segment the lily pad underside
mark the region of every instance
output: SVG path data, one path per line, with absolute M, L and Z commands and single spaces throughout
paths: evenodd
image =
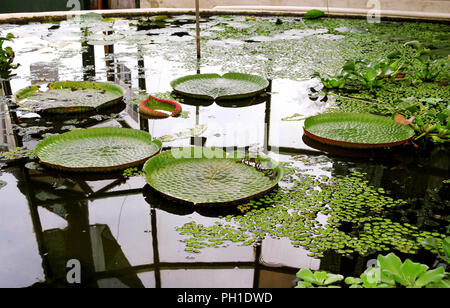
M 269 82 L 264 78 L 254 75 L 238 73 L 228 73 L 222 76 L 215 74 L 202 74 L 185 76 L 175 80 L 170 84 L 175 92 L 183 96 L 199 99 L 208 100 L 233 100 L 247 98 L 254 96 L 261 93 L 269 86 Z
M 40 92 L 38 86 L 33 86 L 20 90 L 16 93 L 14 98 L 16 103 L 20 109 L 36 112 L 56 114 L 79 113 L 88 112 L 102 108 L 109 107 L 122 101 L 125 90 L 118 85 L 107 83 L 70 81 L 61 81 L 48 84 L 49 91 L 45 92 Z
M 170 116 L 175 117 L 181 114 L 182 108 L 180 104 L 174 101 L 164 99 L 160 99 L 152 96 L 148 96 L 148 98 L 140 103 L 139 107 L 140 113 L 148 117 L 153 118 L 166 118 Z M 163 112 L 162 111 L 170 112 L 170 114 Z
M 351 148 L 380 148 L 391 147 L 406 143 L 414 136 L 414 131 L 408 126 L 397 124 L 393 118 L 365 113 L 330 113 L 328 114 L 323 114 L 311 117 L 305 120 L 304 131 L 307 136 L 322 143 Z
M 120 170 L 141 165 L 161 150 L 162 144 L 160 140 L 152 140 L 151 135 L 143 131 L 123 128 L 109 127 L 102 127 L 100 128 L 94 128 L 77 130 L 59 135 L 52 136 L 40 142 L 35 150 L 36 155 L 41 163 L 46 166 L 66 171 L 81 172 L 103 172 Z
M 234 155 L 228 156 L 224 151 L 212 148 L 190 147 L 188 148 L 174 149 L 163 152 L 150 159 L 144 166 L 144 171 L 147 181 L 151 187 L 169 199 L 197 206 L 210 206 L 215 207 L 229 205 L 256 197 L 266 193 L 276 187 L 282 176 L 282 170 L 273 160 L 258 158 L 254 160 L 242 158 L 238 158 Z

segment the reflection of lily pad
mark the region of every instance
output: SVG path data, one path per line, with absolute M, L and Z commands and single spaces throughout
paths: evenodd
M 306 135 L 313 139 L 324 143 L 346 147 L 363 148 L 369 148 L 390 147 L 405 143 L 414 136 L 414 132 L 410 127 L 397 124 L 392 118 L 370 114 L 358 113 L 329 113 L 306 118 L 304 129 Z
M 80 130 L 77 130 L 59 135 L 50 137 L 40 142 L 35 150 L 37 156 L 42 164 L 50 167 L 68 171 L 91 172 L 99 172 L 106 171 L 121 170 L 142 164 L 152 156 L 159 152 L 162 145 L 161 141 L 157 140 L 152 141 L 151 136 L 147 133 L 142 131 L 130 129 L 110 127 L 103 127 Z
M 139 106 L 140 113 L 150 117 L 161 118 L 166 118 L 170 116 L 175 117 L 181 114 L 182 109 L 179 103 L 175 102 L 175 101 L 157 98 L 152 96 L 148 96 L 148 98 L 141 102 Z M 158 110 L 167 111 L 171 113 L 169 114 L 165 113 Z
M 174 80 L 171 84 L 175 92 L 181 95 L 199 99 L 216 100 L 232 100 L 251 97 L 263 92 L 269 85 L 269 82 L 265 79 L 261 77 L 253 75 L 237 73 L 228 73 L 222 76 L 215 74 L 206 74 L 190 75 Z
M 49 91 L 45 92 L 39 91 L 39 86 L 32 86 L 18 91 L 15 95 L 15 101 L 21 109 L 28 110 L 35 112 L 58 113 L 78 113 L 91 111 L 101 108 L 108 107 L 121 102 L 124 94 L 124 89 L 118 85 L 107 83 L 69 81 L 68 81 L 55 82 L 48 85 Z
M 176 140 L 185 139 L 192 137 L 196 137 L 202 134 L 207 130 L 207 126 L 205 125 L 197 125 L 195 128 L 189 129 L 185 131 L 180 132 L 173 135 L 165 135 L 157 138 L 163 142 L 171 142 Z
M 152 188 L 169 198 L 198 206 L 215 205 L 223 205 L 243 201 L 268 192 L 277 185 L 282 176 L 282 169 L 274 162 L 267 158 L 242 159 L 228 156 L 221 150 L 211 148 L 189 147 L 164 152 L 150 159 L 144 166 L 144 170 L 147 181 Z

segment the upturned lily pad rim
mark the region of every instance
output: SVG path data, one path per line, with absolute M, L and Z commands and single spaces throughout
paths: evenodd
M 153 140 L 149 133 L 139 130 L 125 128 L 111 127 L 97 127 L 99 128 L 80 129 L 49 137 L 41 141 L 35 148 L 35 153 L 39 163 L 47 167 L 63 171 L 67 171 L 76 173 L 80 172 L 101 173 L 110 172 L 127 169 L 128 168 L 143 165 L 147 160 L 161 152 L 162 146 L 162 141 L 155 139 Z M 85 167 L 69 167 L 59 164 L 55 164 L 45 160 L 40 157 L 40 153 L 47 146 L 53 143 L 61 140 L 87 137 L 102 136 L 105 135 L 115 135 L 118 137 L 126 137 L 138 139 L 146 142 L 146 143 L 155 145 L 158 150 L 146 157 L 142 159 L 125 164 L 115 165 L 104 167 L 93 166 Z
M 248 98 L 254 96 L 263 92 L 268 88 L 270 84 L 268 80 L 260 76 L 250 74 L 231 72 L 221 75 L 213 73 L 209 74 L 203 74 L 189 75 L 181 77 L 172 81 L 171 85 L 175 93 L 184 96 L 202 100 L 210 100 L 214 101 L 225 100 L 232 100 Z M 202 94 L 198 94 L 182 91 L 176 88 L 181 84 L 185 82 L 198 79 L 202 80 L 209 79 L 226 79 L 248 81 L 258 84 L 259 88 L 258 90 L 244 93 L 238 93 L 230 95 L 226 95 L 215 97 L 210 95 Z
M 171 100 L 163 99 L 158 98 L 151 95 L 149 95 L 147 99 L 146 99 L 140 103 L 139 108 L 141 114 L 151 118 L 166 118 L 171 116 L 174 117 L 179 116 L 182 111 L 182 109 L 181 105 L 177 102 Z M 163 109 L 153 108 L 152 108 L 147 104 L 152 101 L 164 104 L 168 106 L 169 107 L 173 107 L 173 110 L 171 114 L 168 114 L 158 111 Z
M 329 138 L 312 133 L 308 130 L 311 126 L 313 121 L 320 120 L 322 118 L 328 120 L 331 115 L 337 119 L 341 117 L 353 117 L 356 119 L 363 117 L 363 118 L 378 119 L 385 121 L 392 120 L 392 125 L 397 125 L 402 128 L 402 126 L 389 117 L 385 116 L 376 115 L 368 113 L 339 112 L 338 112 L 334 113 L 329 113 L 321 114 L 307 118 L 304 123 L 304 127 L 303 127 L 305 135 L 312 139 L 328 145 L 343 147 L 347 148 L 366 149 L 385 148 L 389 148 L 401 145 L 411 141 L 414 136 L 414 132 L 413 129 L 409 128 L 410 134 L 409 138 L 392 141 L 393 142 L 375 143 L 351 142 L 337 140 Z
M 284 174 L 283 169 L 279 163 L 267 157 L 258 157 L 266 162 L 270 162 L 274 167 L 272 170 L 276 173 L 276 178 L 272 179 L 273 184 L 268 188 L 259 192 L 241 198 L 223 202 L 194 203 L 194 202 L 179 197 L 166 191 L 162 191 L 154 187 L 149 179 L 149 175 L 152 171 L 152 166 L 155 160 L 161 155 L 169 155 L 173 151 L 191 151 L 191 153 L 202 153 L 202 156 L 197 159 L 210 159 L 204 153 L 209 150 L 214 151 L 215 155 L 213 159 L 222 159 L 231 160 L 237 163 L 242 163 L 243 158 L 249 158 L 249 156 L 238 151 L 228 154 L 223 150 L 216 148 L 211 148 L 191 146 L 193 147 L 177 148 L 165 151 L 158 154 L 149 159 L 143 166 L 143 172 L 150 188 L 166 198 L 177 203 L 198 207 L 221 207 L 232 206 L 259 197 L 268 193 L 277 187 Z
M 117 95 L 117 98 L 96 107 L 86 106 L 70 106 L 60 107 L 44 108 L 35 112 L 46 114 L 61 114 L 84 113 L 109 107 L 122 102 L 125 91 L 125 89 L 119 85 L 105 82 L 83 81 L 57 81 L 48 84 L 48 90 L 69 89 L 77 88 L 81 90 L 86 89 L 96 89 L 111 92 Z M 20 109 L 20 101 L 21 101 L 37 93 L 47 93 L 45 92 L 40 92 L 40 87 L 36 85 L 34 85 L 21 89 L 14 94 L 13 101 Z

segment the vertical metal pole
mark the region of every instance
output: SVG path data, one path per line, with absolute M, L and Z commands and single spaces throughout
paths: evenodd
M 197 59 L 199 59 L 201 58 L 200 39 L 200 13 L 199 4 L 199 0 L 195 0 L 196 8 L 196 33 L 197 51 Z

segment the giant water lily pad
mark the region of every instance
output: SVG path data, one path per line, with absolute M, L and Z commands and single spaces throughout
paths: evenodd
M 21 109 L 36 112 L 64 114 L 69 113 L 76 113 L 87 112 L 98 109 L 111 106 L 121 102 L 125 91 L 123 88 L 117 85 L 108 83 L 69 81 L 61 81 L 48 84 L 49 91 L 45 92 L 41 92 L 38 86 L 33 86 L 20 90 L 16 93 L 14 98 L 16 103 Z
M 41 163 L 49 167 L 70 171 L 79 172 L 99 172 L 119 170 L 143 164 L 148 159 L 159 152 L 162 146 L 161 141 L 152 139 L 149 133 L 138 130 L 110 127 L 100 127 L 73 131 L 59 135 L 52 136 L 40 142 L 35 149 L 36 155 Z
M 254 75 L 238 73 L 228 73 L 222 76 L 215 74 L 202 74 L 185 76 L 172 81 L 171 85 L 175 92 L 181 95 L 193 98 L 212 100 L 233 100 L 251 97 L 263 92 L 269 85 L 269 82 L 264 78 Z
M 354 148 L 373 148 L 390 147 L 402 144 L 407 142 L 414 136 L 414 132 L 410 127 L 396 123 L 394 119 L 387 117 L 364 113 L 329 113 L 306 118 L 304 128 L 305 134 L 311 138 L 323 143 L 340 146 Z
M 248 159 L 244 157 L 235 155 L 227 155 L 221 150 L 210 148 L 192 147 L 166 151 L 150 159 L 144 166 L 144 170 L 147 181 L 151 187 L 170 199 L 200 206 L 215 206 L 233 204 L 268 192 L 277 185 L 282 176 L 282 169 L 273 161 L 267 158 Z
M 166 118 L 170 116 L 174 117 L 179 116 L 182 111 L 181 105 L 177 102 L 171 100 L 163 99 L 158 98 L 150 95 L 144 100 L 140 103 L 139 107 L 140 113 L 148 117 L 153 118 Z M 167 111 L 171 113 L 169 114 L 165 113 L 161 111 Z

